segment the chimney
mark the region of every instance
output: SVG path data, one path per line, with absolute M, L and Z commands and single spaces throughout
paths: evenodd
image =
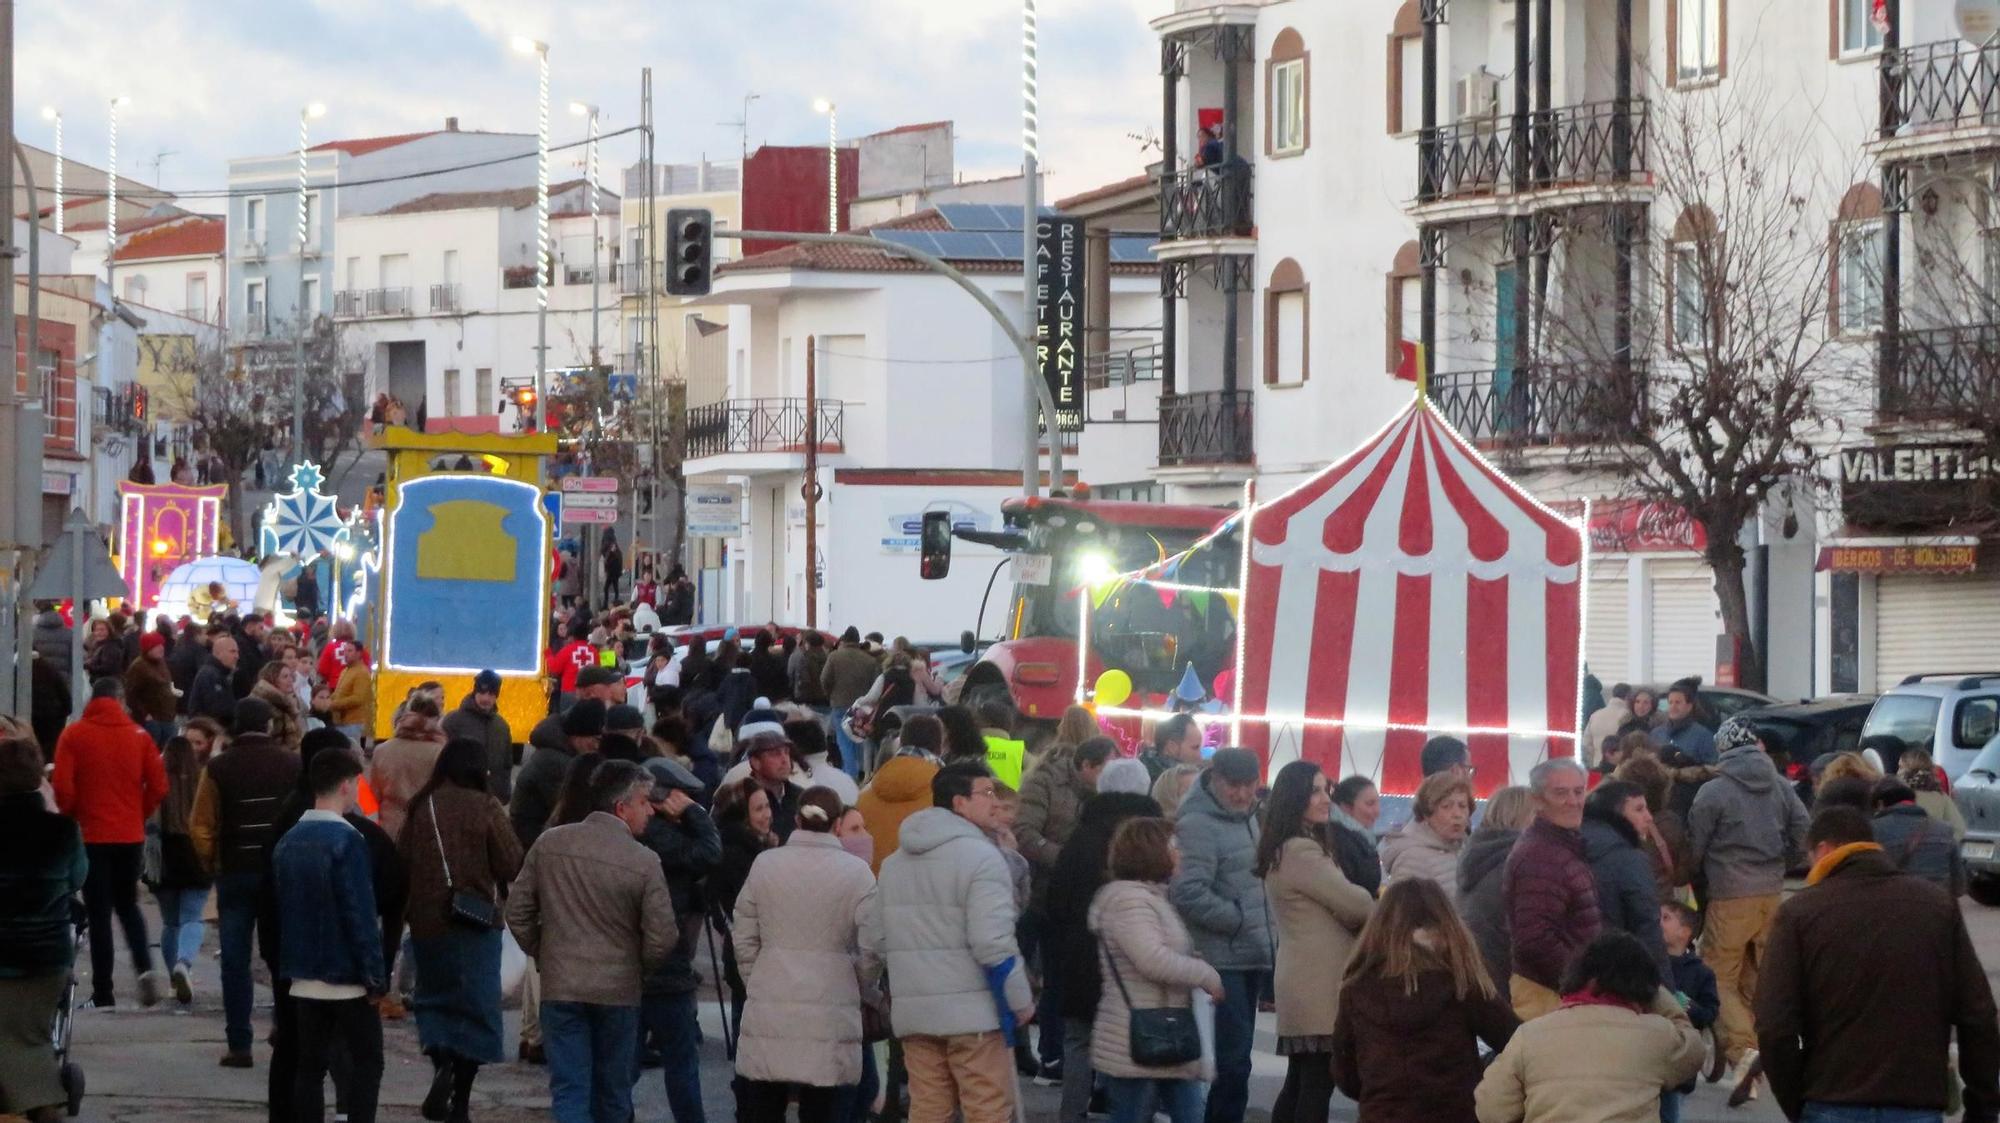
M 445 131 L 454 133 L 459 131 L 459 119 L 455 116 L 450 116 L 445 119 Z

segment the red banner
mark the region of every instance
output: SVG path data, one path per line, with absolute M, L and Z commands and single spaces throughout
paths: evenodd
M 1592 553 L 1643 553 L 1698 552 L 1706 547 L 1706 533 L 1685 511 L 1672 504 L 1634 499 L 1597 500 L 1590 505 L 1589 535 Z M 1583 506 L 1580 501 L 1567 500 L 1550 503 L 1552 508 L 1569 517 L 1581 515 Z

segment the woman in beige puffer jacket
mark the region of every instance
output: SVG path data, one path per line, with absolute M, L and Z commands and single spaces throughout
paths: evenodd
M 1143 1067 L 1132 1060 L 1129 1036 L 1130 1009 L 1187 1008 L 1197 987 L 1219 1001 L 1224 991 L 1216 969 L 1192 955 L 1190 935 L 1167 898 L 1167 884 L 1179 862 L 1172 844 L 1172 824 L 1161 818 L 1135 818 L 1121 825 L 1112 841 L 1108 866 L 1113 880 L 1098 891 L 1088 910 L 1087 927 L 1098 939 L 1103 988 L 1091 1035 L 1092 1069 L 1108 1078 L 1113 1123 L 1150 1119 L 1153 1105 L 1166 1112 L 1173 1123 L 1195 1123 L 1202 1115 L 1201 1081 L 1208 1077 L 1201 1059 L 1166 1067 Z

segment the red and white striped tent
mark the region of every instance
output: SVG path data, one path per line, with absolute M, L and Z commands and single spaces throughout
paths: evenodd
M 1549 755 L 1574 755 L 1578 720 L 1585 541 L 1583 528 L 1532 499 L 1419 400 L 1360 449 L 1285 494 L 1258 504 L 1250 515 L 1240 618 L 1242 651 L 1236 700 L 1243 743 L 1264 753 L 1271 769 L 1303 756 L 1338 776 L 1366 774 L 1388 793 L 1413 793 L 1421 778 L 1420 747 L 1433 733 L 1451 733 L 1469 742 L 1479 794 L 1525 780 L 1528 769 Z

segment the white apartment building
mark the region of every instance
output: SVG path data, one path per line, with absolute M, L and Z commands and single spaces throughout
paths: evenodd
M 411 422 L 455 417 L 463 428 L 515 432 L 519 411 L 502 405 L 507 381 L 532 379 L 536 367 L 539 312 L 536 288 L 536 188 L 528 186 L 497 190 L 434 193 L 389 206 L 378 213 L 343 216 L 334 224 L 338 249 L 332 310 L 345 350 L 361 357 L 370 394 L 388 393 L 403 402 Z M 600 190 L 595 221 L 590 213 L 588 184 L 580 180 L 550 186 L 550 240 L 556 251 L 548 286 L 547 368 L 588 365 L 594 340 L 603 362 L 610 363 L 619 338 L 619 301 L 614 276 L 621 226 L 619 197 Z
M 852 623 L 929 642 L 950 641 L 975 623 L 986 581 L 1001 555 L 963 543 L 947 580 L 916 582 L 918 524 L 925 509 L 948 509 L 975 526 L 998 528 L 1001 500 L 1021 493 L 1024 410 L 1021 364 L 1000 326 L 956 284 L 909 261 L 870 250 L 802 243 L 745 258 L 720 271 L 713 292 L 694 306 L 729 305 L 729 397 L 689 409 L 685 475 L 691 485 L 733 483 L 744 490 L 743 535 L 724 540 L 726 561 L 704 572 L 724 620 L 807 622 L 807 581 L 816 580 L 815 624 L 836 628 Z M 937 253 L 968 274 L 1005 309 L 1020 308 L 1019 229 L 999 229 L 1020 215 L 985 206 L 950 205 L 873 227 L 870 232 Z M 1123 246 L 1109 286 L 1112 315 L 1122 322 L 1149 314 L 1159 296 L 1153 268 L 1139 239 Z M 807 561 L 803 488 L 809 477 L 818 481 L 814 556 Z M 816 443 L 806 439 L 809 350 Z M 817 472 L 806 474 L 806 447 L 817 443 Z M 992 233 L 985 249 L 967 245 L 980 232 Z M 1073 434 L 1065 443 L 1070 465 L 1078 463 Z
M 2000 146 L 1980 124 L 2000 101 L 1996 49 L 1959 40 L 1950 0 L 1890 0 L 1882 27 L 1869 0 L 1361 0 L 1351 3 L 1178 3 L 1151 24 L 1162 40 L 1163 163 L 1154 173 L 1163 289 L 1157 470 L 1163 498 L 1207 501 L 1249 477 L 1269 496 L 1355 446 L 1408 402 L 1413 386 L 1394 377 L 1402 341 L 1424 343 L 1435 407 L 1546 500 L 1593 502 L 1587 662 L 1606 681 L 1658 682 L 1715 669 L 1721 624 L 1711 577 L 1679 512 L 1629 503 L 1619 480 L 1578 450 L 1603 442 L 1607 394 L 1643 392 L 1660 338 L 1701 314 L 1699 294 L 1672 281 L 1715 223 L 1698 214 L 1669 214 L 1657 188 L 1665 122 L 1716 115 L 1763 122 L 1744 146 L 1808 164 L 1814 185 L 1798 203 L 1830 239 L 1826 368 L 1867 383 L 1819 446 L 1835 452 L 1826 476 L 1771 504 L 1745 535 L 1748 597 L 1774 695 L 1878 689 L 1913 671 L 1974 668 L 2000 652 L 2000 553 L 1991 535 L 1993 469 L 1968 442 L 1979 387 L 1993 385 L 2000 305 L 1964 299 L 1966 287 L 1997 292 L 1993 162 Z M 1604 340 L 1613 376 L 1568 368 L 1562 338 Z M 1951 261 L 1972 286 L 1928 283 Z M 1199 167 L 1203 126 L 1217 134 Z
M 113 276 L 121 301 L 173 313 L 190 320 L 211 324 L 221 324 L 226 286 L 226 221 L 220 216 L 185 214 L 151 218 L 129 234 L 122 225 Z M 101 245 L 92 264 L 102 269 Z

